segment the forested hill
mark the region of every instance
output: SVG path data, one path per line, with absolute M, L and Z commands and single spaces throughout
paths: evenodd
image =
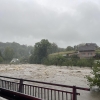
M 39 42 L 35 43 L 35 44 L 34 48 L 33 46 L 21 45 L 18 43 L 14 42 L 10 43 L 11 42 L 5 42 L 7 43 L 0 42 L 0 63 L 8 63 L 14 58 L 18 58 L 21 62 L 21 60 L 24 61 L 25 61 L 26 58 L 26 61 L 29 61 L 31 56 L 32 59 L 32 57 L 36 57 L 34 61 L 36 60 L 38 56 L 41 58 L 42 54 L 44 59 L 46 57 L 48 56 L 43 55 L 44 52 L 48 54 L 45 55 L 47 55 L 53 53 L 64 51 L 66 50 L 63 48 L 59 48 L 55 43 L 51 43 L 47 40 L 44 39 Z M 46 52 L 45 51 L 45 49 L 47 44 L 49 44 L 49 46 L 46 50 L 48 51 Z M 32 61 L 33 63 L 33 58 Z M 39 51 L 41 52 L 38 52 Z M 41 59 L 40 60 L 41 62 Z
M 4 59 L 7 54 L 11 56 L 12 54 L 13 58 L 19 58 L 28 57 L 33 49 L 33 47 L 32 46 L 20 45 L 19 43 L 13 42 L 12 43 L 8 42 L 4 43 L 0 42 L 0 51 L 3 57 L 4 57 Z M 13 52 L 10 52 L 11 51 Z M 11 54 L 8 54 L 9 53 Z

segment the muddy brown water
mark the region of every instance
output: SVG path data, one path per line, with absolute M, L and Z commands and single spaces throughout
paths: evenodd
M 83 91 L 78 91 L 80 94 L 81 95 L 77 97 L 77 100 L 100 100 L 100 92 L 94 91 L 85 91 L 81 90 Z
M 9 65 L 7 66 L 6 64 L 4 68 L 4 65 L 2 65 L 1 68 L 1 70 L 9 69 L 5 71 L 1 71 L 0 74 L 3 76 L 11 76 L 21 78 L 26 78 L 27 76 L 27 79 L 34 80 L 43 81 L 55 83 L 67 85 L 71 85 L 71 86 L 73 85 L 86 88 L 87 86 L 87 88 L 89 87 L 85 84 L 87 84 L 86 79 L 84 79 L 84 75 L 89 73 L 90 71 L 90 69 L 86 68 L 87 69 L 83 68 L 85 69 L 81 68 L 77 68 L 76 70 L 76 67 L 72 69 L 64 68 L 57 67 L 53 66 L 54 67 L 50 66 L 52 67 L 46 67 L 42 65 Z M 77 100 L 100 100 L 100 92 L 95 91 L 91 91 L 77 90 L 78 93 L 80 93 L 80 96 L 77 96 Z M 46 77 L 45 71 L 48 75 L 48 77 Z M 38 74 L 42 76 L 40 78 L 38 75 Z M 0 98 L 0 100 L 6 100 L 1 98 Z M 14 69 L 18 68 L 20 69 L 16 70 Z M 35 72 L 39 72 L 40 73 L 35 73 Z

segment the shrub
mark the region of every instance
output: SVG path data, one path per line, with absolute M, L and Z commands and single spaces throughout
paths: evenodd
M 3 61 L 3 59 L 0 55 L 0 63 L 4 62 Z
M 89 81 L 89 86 L 92 87 L 93 86 L 97 86 L 100 90 L 100 62 L 97 62 L 97 64 L 96 62 L 92 68 L 92 72 L 91 73 L 93 76 L 94 77 L 86 76 L 88 83 Z

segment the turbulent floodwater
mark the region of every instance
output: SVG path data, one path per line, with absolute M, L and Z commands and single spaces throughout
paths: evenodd
M 100 100 L 100 92 L 93 91 L 89 92 L 83 91 L 85 92 L 80 91 L 81 94 L 79 98 L 78 96 L 79 99 L 77 100 Z
M 4 64 L 0 65 L 0 75 L 4 76 L 8 76 L 12 77 L 12 76 L 17 78 L 21 78 L 35 80 L 48 82 L 61 84 L 68 85 L 76 85 L 74 86 L 89 88 L 87 80 L 84 78 L 86 75 L 90 75 L 91 69 L 86 67 L 85 68 L 73 67 L 69 67 L 65 66 L 61 67 L 57 66 L 48 66 L 32 64 L 28 64 L 14 65 L 2 65 Z M 100 100 L 100 92 L 95 91 L 91 91 L 77 90 L 78 93 L 80 93 L 80 96 L 78 96 L 78 100 Z M 2 100 L 1 98 L 0 100 Z

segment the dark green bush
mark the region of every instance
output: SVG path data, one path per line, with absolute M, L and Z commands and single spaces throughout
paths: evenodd
M 81 59 L 76 56 L 66 57 L 64 57 L 60 55 L 53 57 L 48 57 L 44 59 L 43 58 L 42 64 L 48 65 L 52 65 L 65 66 L 74 66 L 87 67 L 92 67 L 93 63 L 94 63 L 94 59 Z

